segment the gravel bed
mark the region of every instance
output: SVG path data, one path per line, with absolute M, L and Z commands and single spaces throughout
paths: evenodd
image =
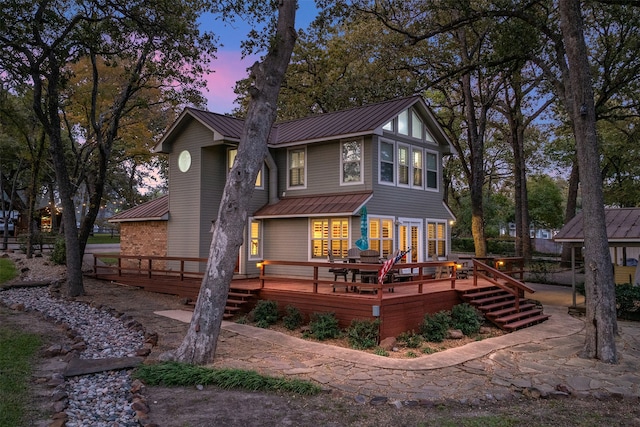
M 15 288 L 0 292 L 0 302 L 8 306 L 21 303 L 27 311 L 37 311 L 53 322 L 66 325 L 70 329 L 86 344 L 86 348 L 79 353 L 79 357 L 85 359 L 95 359 L 134 356 L 136 351 L 144 344 L 144 334 L 140 331 L 127 328 L 121 320 L 105 310 L 100 310 L 85 303 L 63 300 L 53 297 L 47 287 L 37 288 Z M 67 396 L 67 406 L 65 410 L 68 418 L 66 423 L 68 427 L 83 426 L 110 427 L 119 426 L 126 427 L 140 425 L 135 417 L 136 413 L 131 407 L 132 401 L 130 371 L 120 370 L 68 378 L 64 384 L 64 391 Z

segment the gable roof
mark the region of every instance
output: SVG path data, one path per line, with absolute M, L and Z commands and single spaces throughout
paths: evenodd
M 335 138 L 341 138 L 367 135 L 375 133 L 382 134 L 382 127 L 401 112 L 412 106 L 421 111 L 426 118 L 429 128 L 438 132 L 432 132 L 437 142 L 444 145 L 450 146 L 449 140 L 421 96 L 416 95 L 402 98 L 362 106 L 340 111 L 320 114 L 300 119 L 275 123 L 269 138 L 269 145 L 273 147 L 303 144 Z M 215 140 L 223 140 L 235 142 L 239 142 L 244 124 L 244 120 L 233 117 L 190 108 L 186 108 L 163 136 L 155 147 L 153 151 L 168 153 L 170 148 L 165 144 L 172 142 L 183 127 L 188 123 L 188 119 L 195 119 L 213 132 Z
M 346 193 L 329 195 L 300 197 L 288 197 L 280 200 L 274 204 L 265 206 L 256 211 L 253 217 L 257 219 L 270 218 L 285 218 L 305 216 L 307 217 L 331 215 L 336 216 L 340 215 L 349 216 L 357 214 L 360 210 L 369 200 L 372 196 L 372 192 L 364 192 L 360 193 Z
M 640 208 L 607 208 L 605 211 L 605 220 L 607 232 L 607 236 L 610 246 L 621 246 L 621 244 L 636 246 L 640 245 Z M 561 243 L 584 243 L 584 227 L 583 212 L 580 212 L 571 220 L 554 236 L 554 240 Z
M 108 219 L 108 222 L 115 223 L 119 222 L 142 221 L 155 221 L 168 220 L 169 216 L 169 196 L 165 195 L 156 199 L 149 201 L 137 206 L 119 213 Z

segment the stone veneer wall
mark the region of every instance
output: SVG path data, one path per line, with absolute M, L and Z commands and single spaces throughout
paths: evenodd
M 126 255 L 155 256 L 167 256 L 167 229 L 168 221 L 141 221 L 139 222 L 124 222 L 120 223 L 120 255 Z M 153 264 L 153 270 L 166 269 L 165 261 L 155 261 Z M 123 262 L 123 267 L 138 267 L 138 263 L 133 261 Z

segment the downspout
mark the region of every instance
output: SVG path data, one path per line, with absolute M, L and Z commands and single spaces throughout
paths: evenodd
M 278 194 L 278 171 L 276 163 L 272 156 L 269 150 L 265 159 L 265 162 L 269 170 L 269 179 L 268 177 L 269 187 L 268 204 L 271 205 L 275 204 L 279 201 Z

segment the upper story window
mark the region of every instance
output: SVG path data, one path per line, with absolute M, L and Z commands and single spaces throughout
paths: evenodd
M 405 110 L 399 114 L 397 118 L 398 126 L 397 132 L 400 134 L 405 135 L 409 135 L 409 119 L 408 110 Z
M 393 184 L 395 182 L 394 177 L 394 167 L 395 163 L 394 156 L 394 144 L 392 143 L 381 141 L 380 144 L 380 151 L 379 155 L 380 163 L 379 179 L 381 183 L 389 183 Z
M 363 144 L 362 140 L 352 140 L 348 141 L 343 141 L 341 145 L 341 184 L 358 184 L 363 182 L 362 169 L 363 171 Z
M 393 124 L 393 120 L 392 120 L 388 122 L 382 127 L 383 130 L 390 131 L 392 132 L 394 129 Z
M 237 155 L 237 149 L 233 148 L 228 150 L 228 154 L 227 171 L 228 173 L 230 171 L 233 165 Z M 256 178 L 255 187 L 257 188 L 261 188 L 263 187 L 262 182 L 262 170 L 260 170 Z
M 397 156 L 398 170 L 398 182 L 397 180 L 399 186 L 409 186 L 410 157 L 410 150 L 408 146 L 398 144 Z
M 438 189 L 438 158 L 436 153 L 427 151 L 426 154 L 426 185 L 427 189 Z
M 418 139 L 422 139 L 422 136 L 423 122 L 415 112 L 412 112 L 411 117 L 412 118 L 411 123 L 411 136 Z
M 421 149 L 413 148 L 412 153 L 412 165 L 413 169 L 412 182 L 412 187 L 423 188 L 423 150 Z
M 295 149 L 288 150 L 288 188 L 298 187 L 303 189 L 306 185 L 306 166 L 305 168 L 306 160 L 306 148 L 299 148 Z

